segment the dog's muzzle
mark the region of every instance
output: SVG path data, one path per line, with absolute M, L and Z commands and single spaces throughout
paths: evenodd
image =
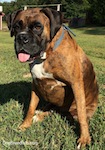
M 25 32 L 21 32 L 16 35 L 15 40 L 15 48 L 17 56 L 17 58 L 18 58 L 20 62 L 24 62 L 29 61 L 33 59 L 37 56 L 39 56 L 41 51 L 42 51 L 41 42 L 37 35 L 33 35 L 32 33 L 27 32 L 23 31 Z
M 29 42 L 29 36 L 26 32 L 22 32 L 18 34 L 17 37 L 18 42 L 22 44 L 28 44 Z

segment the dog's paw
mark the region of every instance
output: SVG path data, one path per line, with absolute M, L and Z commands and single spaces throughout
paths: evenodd
M 43 111 L 37 110 L 36 109 L 35 114 L 33 117 L 33 123 L 42 121 L 44 119 L 42 115 Z
M 38 110 L 36 111 L 35 112 L 35 116 L 33 118 L 33 123 L 38 122 L 42 122 L 46 116 L 50 115 L 52 113 L 47 111 L 45 112 Z
M 43 120 L 37 115 L 36 114 L 33 118 L 33 123 L 37 122 L 41 122 Z
M 23 122 L 18 128 L 19 130 L 24 131 L 31 126 L 31 123 Z
M 26 129 L 23 125 L 20 125 L 18 128 L 18 130 L 23 131 L 27 130 Z
M 91 141 L 91 137 L 89 136 L 85 137 L 87 136 L 81 136 L 78 140 L 77 144 L 78 142 L 77 150 L 79 150 L 83 147 L 85 147 L 88 143 L 89 145 Z

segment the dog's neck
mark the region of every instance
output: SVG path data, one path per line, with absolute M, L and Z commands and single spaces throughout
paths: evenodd
M 62 33 L 61 34 L 54 44 L 53 50 L 54 50 L 59 46 L 62 41 L 64 37 L 64 32 L 65 34 L 64 29 L 62 29 Z
M 62 41 L 64 37 L 64 32 L 65 32 L 63 28 L 63 26 L 61 26 L 61 27 L 56 34 L 57 35 L 53 37 L 55 38 L 53 38 L 50 44 L 51 46 L 52 51 L 53 51 L 59 46 Z
M 69 27 L 63 24 L 57 33 L 56 36 L 55 36 L 56 38 L 53 39 L 52 41 L 54 41 L 54 45 L 53 45 L 53 52 L 56 48 L 59 47 L 60 44 L 60 45 L 64 37 L 65 34 L 65 32 L 69 33 L 69 35 L 71 36 L 71 33 L 72 35 L 77 36 L 71 30 Z M 54 40 L 55 40 L 55 41 Z

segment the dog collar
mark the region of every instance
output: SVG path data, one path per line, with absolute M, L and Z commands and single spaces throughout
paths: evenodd
M 63 26 L 62 24 L 63 29 L 62 33 L 58 40 L 56 41 L 54 46 L 53 49 L 54 50 L 59 46 L 64 37 L 64 31 L 66 30 L 69 34 L 69 35 L 73 34 L 73 36 L 76 36 L 71 30 L 69 27 L 63 24 Z

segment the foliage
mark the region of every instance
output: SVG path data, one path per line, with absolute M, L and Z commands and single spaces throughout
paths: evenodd
M 91 22 L 98 24 L 105 25 L 105 1 L 103 0 L 98 1 L 100 0 L 89 0 L 91 6 L 89 10 L 89 16 L 91 20 Z
M 66 13 L 65 12 L 66 17 L 73 18 L 74 17 L 75 18 L 84 17 L 86 14 L 86 12 L 89 7 L 89 5 L 88 0 L 68 0 L 64 1 L 66 0 L 62 1 L 64 2 L 64 6 Z
M 88 18 L 86 19 L 88 23 L 93 23 L 98 24 L 105 25 L 105 1 L 103 0 L 98 1 L 100 0 L 15 0 L 10 3 L 4 2 L 5 3 L 0 3 L 0 5 L 3 5 L 4 9 L 4 13 L 7 14 L 23 7 L 23 5 L 35 5 L 52 4 L 56 4 L 61 3 L 62 5 L 62 11 L 64 14 L 65 18 L 81 18 L 79 17 Z

